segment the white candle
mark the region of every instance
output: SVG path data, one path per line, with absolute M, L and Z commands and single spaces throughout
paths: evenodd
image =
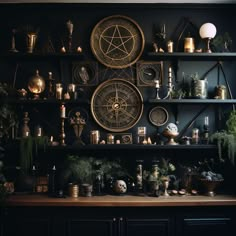
M 64 105 L 61 105 L 61 109 L 60 112 L 61 118 L 65 118 L 66 116 L 66 109 Z

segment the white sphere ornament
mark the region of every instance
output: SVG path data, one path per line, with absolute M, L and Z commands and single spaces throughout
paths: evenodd
M 176 124 L 172 123 L 169 123 L 166 127 L 166 129 L 170 131 L 170 132 L 177 133 L 178 132 L 178 128 Z
M 200 28 L 199 33 L 201 37 L 201 38 L 205 39 L 203 38 L 214 38 L 216 34 L 217 31 L 215 25 L 211 23 L 204 23 Z
M 203 51 L 209 53 L 211 53 L 212 52 L 210 48 L 210 40 L 215 37 L 216 33 L 216 28 L 214 24 L 210 23 L 207 23 L 203 24 L 200 28 L 199 33 L 202 39 L 206 39 L 207 41 L 207 45 L 205 50 Z

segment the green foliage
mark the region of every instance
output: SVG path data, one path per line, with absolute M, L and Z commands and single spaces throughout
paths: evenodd
M 232 44 L 232 39 L 229 34 L 230 33 L 226 32 L 222 35 L 218 35 L 213 39 L 211 44 L 214 46 L 215 50 L 215 51 L 220 52 L 230 51 Z
M 18 120 L 16 114 L 11 106 L 7 104 L 4 104 L 0 105 L 0 138 L 4 137 L 7 138 L 10 136 L 11 128 L 18 125 Z
M 6 83 L 0 83 L 0 97 L 8 96 L 8 92 L 7 88 L 8 88 Z
M 176 169 L 175 165 L 174 164 L 170 162 L 170 160 L 165 158 L 161 158 L 161 161 L 159 165 L 158 166 L 158 175 L 156 176 L 153 175 L 151 171 L 144 170 L 143 177 L 146 181 L 151 181 L 149 182 L 156 181 L 160 183 L 162 182 L 163 178 L 168 178 Z
M 235 162 L 235 153 L 236 149 L 235 144 L 235 138 L 233 134 L 228 134 L 224 129 L 223 131 L 217 132 L 211 135 L 210 140 L 212 143 L 216 142 L 218 148 L 218 152 L 219 160 L 224 163 L 227 158 L 234 166 Z
M 98 173 L 106 175 L 108 178 L 112 176 L 115 177 L 123 176 L 127 176 L 128 172 L 123 168 L 119 162 L 119 160 L 107 160 L 106 158 L 100 159 L 99 159 L 92 157 L 81 157 L 74 155 L 68 155 L 66 159 L 66 163 L 65 168 L 62 174 L 63 179 L 64 183 L 68 182 L 76 182 L 81 184 L 84 183 L 89 183 L 91 184 L 95 178 L 96 174 Z
M 92 157 L 84 157 L 80 158 L 76 156 L 68 156 L 67 158 L 66 165 L 65 169 L 63 173 L 63 177 L 64 181 L 70 181 L 80 183 L 90 183 L 91 185 L 92 180 L 93 170 L 92 165 L 93 161 L 94 161 Z
M 20 166 L 23 172 L 26 174 L 32 169 L 33 161 L 33 157 L 38 155 L 38 153 L 39 149 L 43 149 L 45 152 L 46 147 L 48 143 L 48 138 L 47 136 L 43 136 L 37 137 L 27 136 L 29 137 L 22 137 L 20 140 Z
M 175 171 L 176 168 L 175 168 L 174 164 L 171 163 L 169 159 L 162 158 L 161 161 L 159 170 L 161 178 L 162 177 L 164 177 L 170 175 L 170 173 Z
M 26 137 L 24 137 L 20 139 L 20 166 L 22 170 L 26 173 L 31 169 L 33 161 L 33 138 L 30 136 Z
M 218 153 L 219 159 L 221 162 L 226 162 L 224 161 L 228 160 L 233 164 L 231 165 L 235 165 L 236 145 L 236 112 L 234 109 L 229 115 L 228 119 L 226 122 L 226 126 L 227 130 L 223 130 L 215 133 L 210 136 L 210 141 L 217 144 L 218 149 Z
M 234 110 L 232 110 L 227 121 L 226 120 L 226 125 L 228 133 L 233 135 L 236 139 L 236 111 Z

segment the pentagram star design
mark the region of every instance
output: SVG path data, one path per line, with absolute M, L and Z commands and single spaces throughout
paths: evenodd
M 135 35 L 130 31 L 126 28 L 120 25 L 113 25 L 111 26 L 106 28 L 102 33 L 100 39 L 100 48 L 101 50 L 104 54 L 105 55 L 113 60 L 119 60 L 124 59 L 129 56 L 132 51 L 133 51 L 135 43 Z
M 110 68 L 119 69 L 126 68 L 134 64 L 138 61 L 144 49 L 145 41 L 144 36 L 142 30 L 137 23 L 130 18 L 125 16 L 115 15 L 103 19 L 95 26 L 92 32 L 90 40 L 92 52 L 99 62 L 106 66 Z

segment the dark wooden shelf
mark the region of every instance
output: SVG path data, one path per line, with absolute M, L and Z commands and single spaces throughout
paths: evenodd
M 70 100 L 66 100 L 48 99 L 27 99 L 11 98 L 5 97 L 7 98 L 3 98 L 2 102 L 6 102 L 10 104 L 20 104 L 24 105 L 31 104 L 35 105 L 38 104 L 72 104 L 88 104 L 91 102 L 87 99 L 82 99 Z
M 166 53 L 159 53 L 151 52 L 147 54 L 149 57 L 153 59 L 154 58 L 160 60 L 182 60 L 195 61 L 199 60 L 208 61 L 212 61 L 231 60 L 236 60 L 236 54 L 235 52 L 219 53 L 186 53 L 182 52 Z
M 210 145 L 200 145 L 202 144 L 196 145 L 148 145 L 128 144 L 97 144 L 99 145 L 93 144 L 87 144 L 89 145 L 81 146 L 75 146 L 71 145 L 63 146 L 49 146 L 48 148 L 51 150 L 89 150 L 93 151 L 94 150 L 98 151 L 101 150 L 101 151 L 106 150 L 120 150 L 118 151 L 125 150 L 146 150 L 144 151 L 153 150 L 198 150 L 213 150 L 218 148 L 216 147 L 218 146 L 209 144 Z
M 9 53 L 11 52 L 3 54 L 0 56 L 0 60 L 10 60 L 14 61 L 21 60 L 35 60 L 60 59 L 83 59 L 84 57 L 84 55 L 83 54 L 74 52 L 75 53 L 20 53 L 22 52 L 14 53 Z
M 162 103 L 171 104 L 236 104 L 236 99 L 224 99 L 226 100 L 218 99 L 149 99 L 149 103 L 158 103 L 164 104 Z
M 49 99 L 20 99 L 16 97 L 14 98 L 8 97 L 4 97 L 6 98 L 2 98 L 2 102 L 6 102 L 10 104 L 23 104 L 21 105 L 28 104 L 62 104 L 60 103 L 67 104 L 90 104 L 90 100 L 88 99 L 65 100 Z M 147 103 L 168 104 L 236 104 L 236 99 L 224 99 L 226 100 L 218 99 L 149 99 Z
M 210 53 L 186 53 L 182 52 L 164 53 L 160 53 L 151 52 L 147 53 L 148 57 L 153 59 L 154 58 L 160 60 L 193 60 L 213 61 L 230 60 L 236 60 L 236 52 Z M 70 53 L 20 53 L 22 52 L 14 53 L 9 53 L 4 53 L 0 56 L 0 60 L 14 60 L 43 59 L 83 59 L 84 55 L 83 54 L 74 52 Z

